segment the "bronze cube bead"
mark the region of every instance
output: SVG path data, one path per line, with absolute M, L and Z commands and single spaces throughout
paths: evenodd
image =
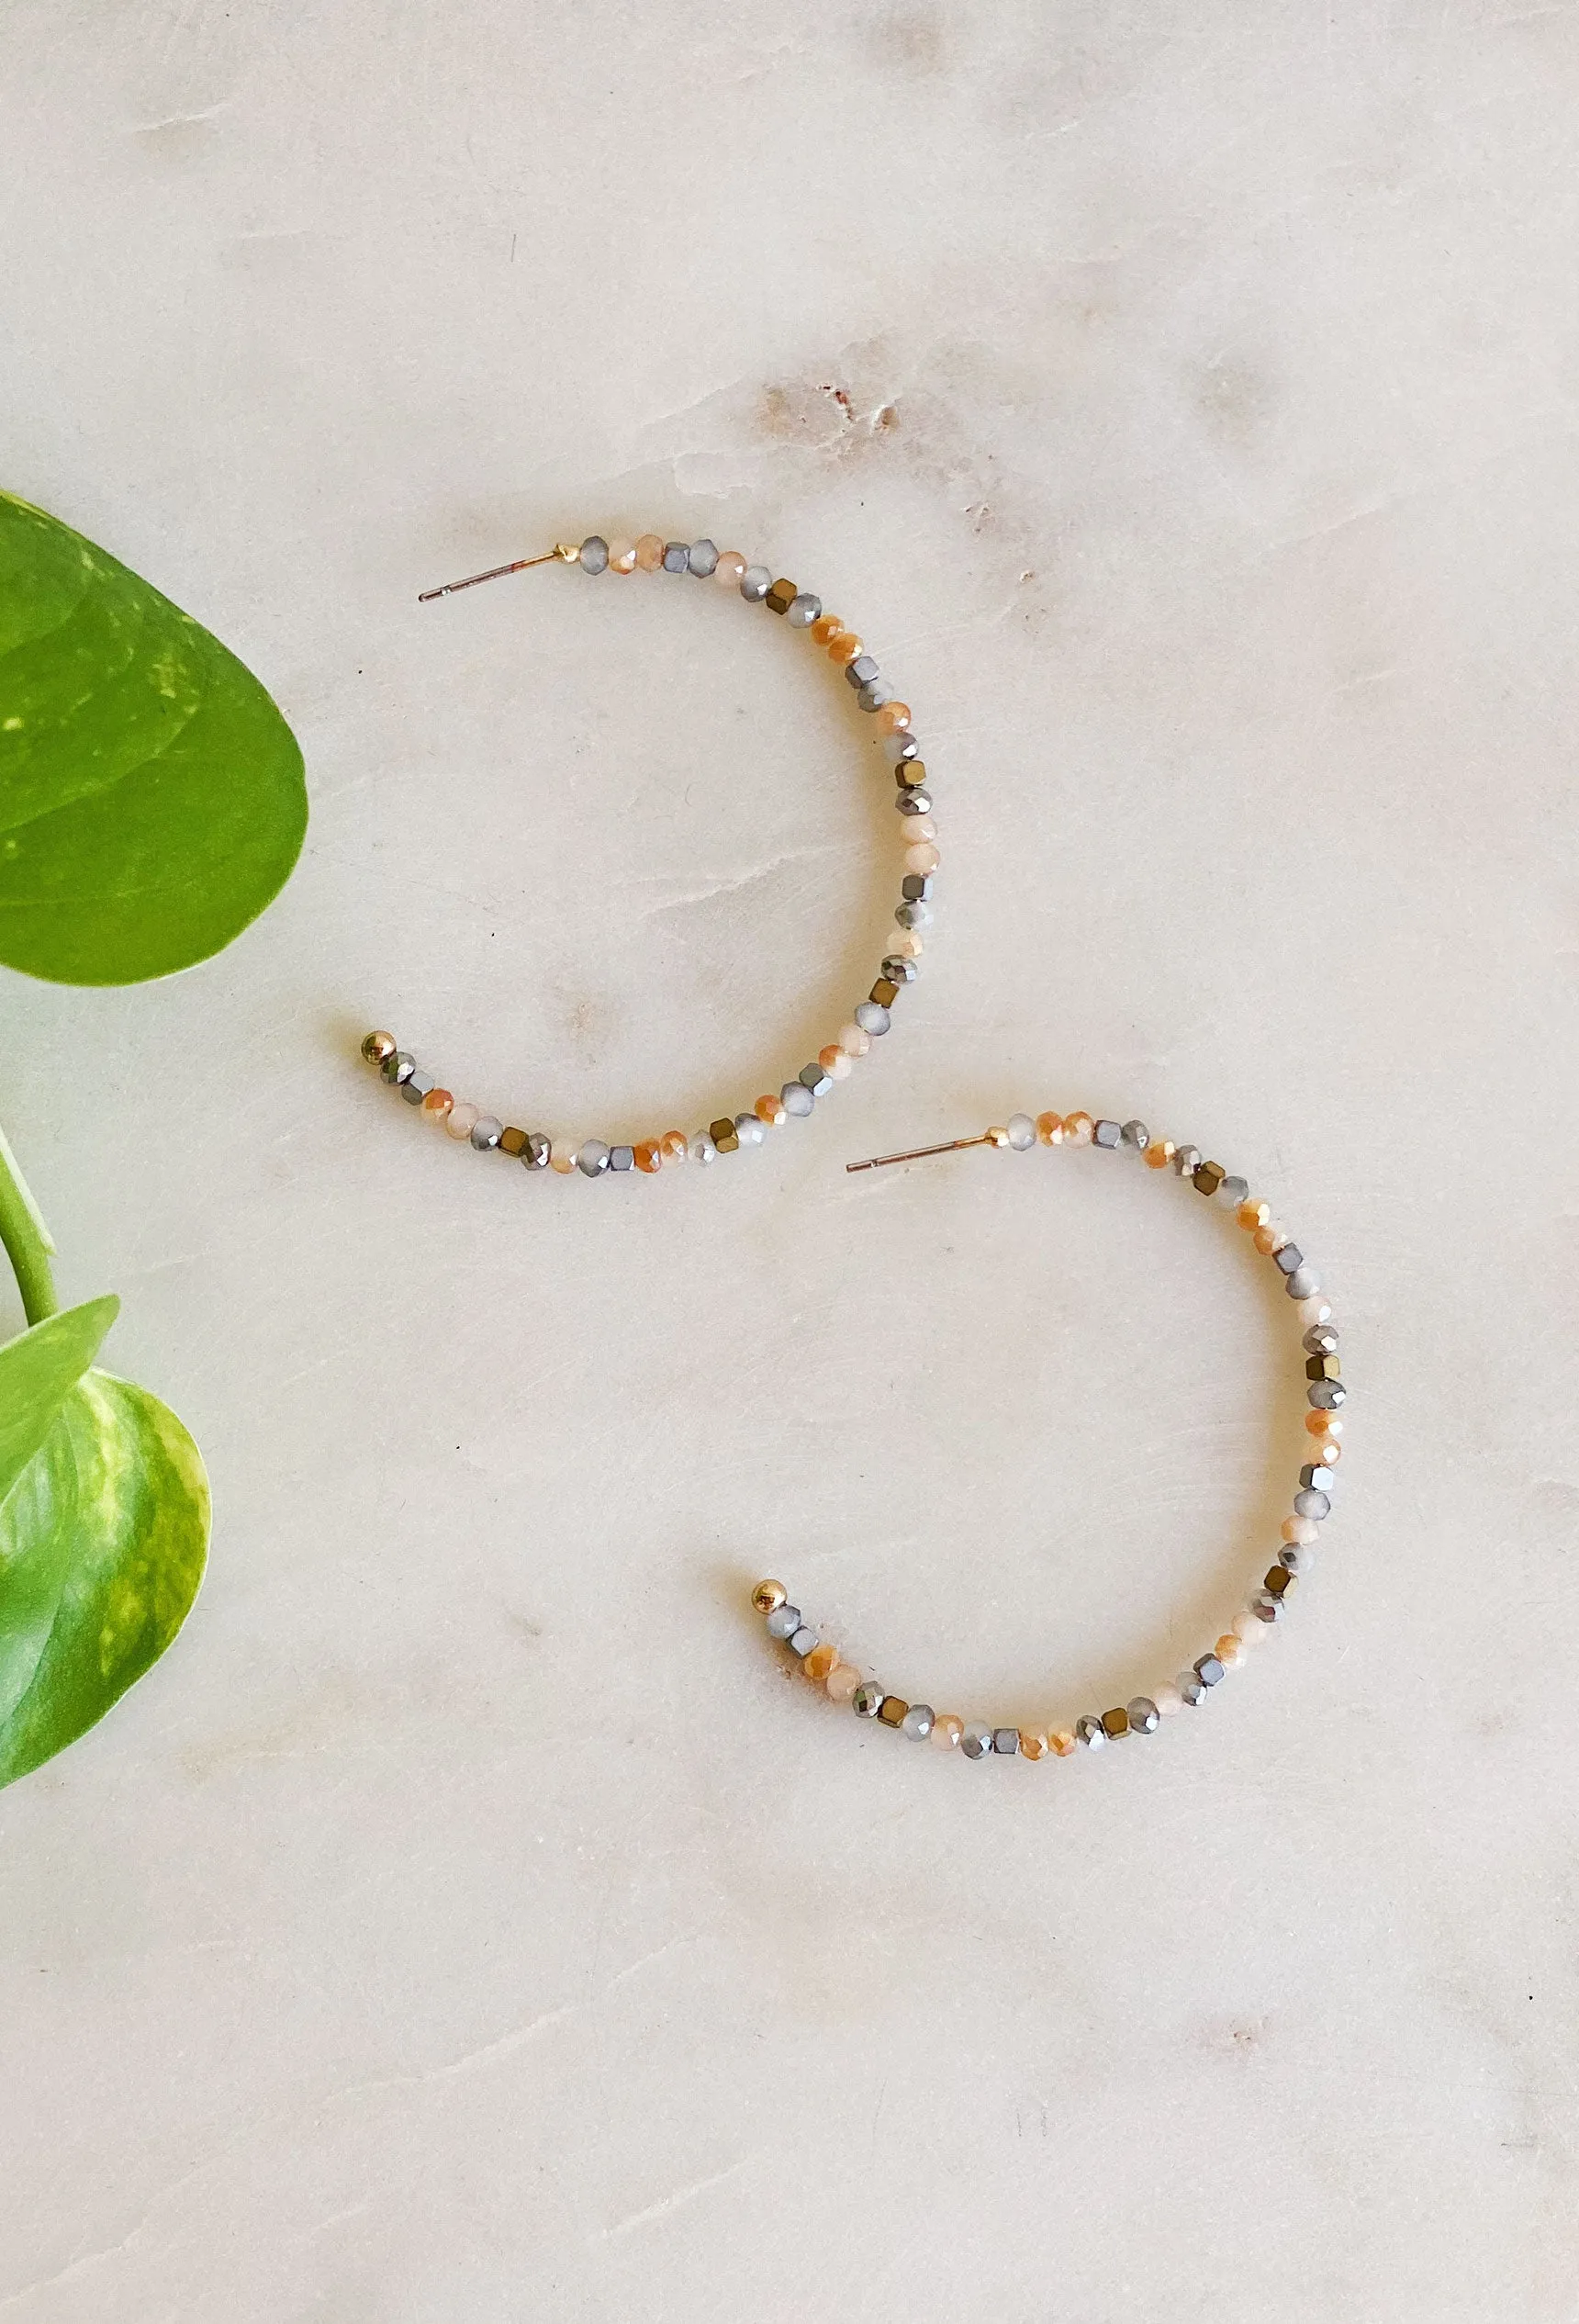
M 766 603 L 775 612 L 781 615 L 786 613 L 798 592 L 797 585 L 793 581 L 780 578 L 773 582 L 766 595 Z
M 739 1137 L 734 1122 L 732 1118 L 722 1117 L 711 1124 L 709 1134 L 719 1151 L 727 1153 L 737 1151 L 740 1143 Z
M 1337 1354 L 1313 1355 L 1307 1359 L 1305 1369 L 1307 1378 L 1312 1381 L 1337 1380 L 1341 1376 L 1340 1362 Z
M 1277 1598 L 1284 1596 L 1293 1585 L 1295 1577 L 1290 1570 L 1278 1564 L 1270 1569 L 1264 1578 L 1263 1588 L 1271 1595 Z
M 1126 1707 L 1119 1706 L 1105 1712 L 1102 1717 L 1103 1729 L 1111 1740 L 1120 1738 L 1130 1733 L 1130 1719 Z
M 498 1142 L 500 1150 L 511 1157 L 518 1157 L 525 1151 L 527 1134 L 518 1128 L 507 1127 L 501 1133 Z
M 896 785 L 901 791 L 921 789 L 924 784 L 926 780 L 926 768 L 919 758 L 900 762 L 895 769 Z
M 1226 1173 L 1221 1164 L 1212 1161 L 1202 1162 L 1193 1174 L 1193 1184 L 1205 1197 L 1215 1196 L 1221 1185 Z
M 869 996 L 872 1002 L 885 1008 L 891 1007 L 899 996 L 900 987 L 896 982 L 885 977 L 875 982 Z
M 879 1721 L 894 1728 L 901 1726 L 910 1708 L 909 1703 L 897 1696 L 887 1695 L 877 1714 Z

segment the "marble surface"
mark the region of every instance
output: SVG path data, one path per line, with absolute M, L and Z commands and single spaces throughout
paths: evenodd
M 123 1294 L 111 1360 L 170 1398 L 207 1450 L 218 1509 L 209 1580 L 178 1647 L 92 1736 L 0 1799 L 0 2318 L 6 2324 L 707 2324 L 937 2316 L 963 2324 L 1552 2324 L 1577 2317 L 1574 1848 L 1576 916 L 1573 747 L 1577 28 L 1572 6 L 252 6 L 31 0 L 8 11 L 0 116 L 5 478 L 147 573 L 246 657 L 302 735 L 314 798 L 307 856 L 280 904 L 219 960 L 165 985 L 73 993 L 1 974 L 0 1112 L 57 1233 L 65 1295 Z M 1300 1437 L 1289 1308 L 1201 1205 L 1088 1156 L 980 1156 L 851 1180 L 844 1160 L 1038 1106 L 1089 1104 L 1194 1139 L 1253 1178 L 1327 1267 L 1357 1395 L 1347 1504 L 1296 1619 L 1204 1713 L 1099 1761 L 969 1768 L 818 1709 L 765 1651 L 744 1593 L 772 1570 L 901 1685 L 1028 1721 L 1127 1695 L 1206 1642 L 1262 1563 Z M 688 1128 L 793 1071 L 860 992 L 887 916 L 888 780 L 835 679 L 721 591 L 545 572 L 420 610 L 416 589 L 559 535 L 644 527 L 754 549 L 857 621 L 913 700 L 936 772 L 946 861 L 937 937 L 893 1036 L 811 1126 L 711 1173 L 617 1186 L 532 1182 L 431 1140 L 354 1061 L 361 1030 L 386 1022 L 461 1089 L 567 1129 Z

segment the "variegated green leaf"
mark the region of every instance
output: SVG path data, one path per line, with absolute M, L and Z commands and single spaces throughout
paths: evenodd
M 65 1397 L 90 1364 L 118 1310 L 119 1299 L 110 1295 L 64 1312 L 53 1314 L 0 1349 L 0 1504 L 43 1441 Z
M 202 1578 L 210 1521 L 207 1481 L 196 1446 L 176 1416 L 146 1390 L 91 1369 L 64 1393 L 52 1421 L 0 1505 L 0 1785 L 39 1765 L 78 1737 L 158 1658 L 180 1628 Z M 0 1353 L 0 1386 L 6 1359 L 50 1327 L 42 1324 Z

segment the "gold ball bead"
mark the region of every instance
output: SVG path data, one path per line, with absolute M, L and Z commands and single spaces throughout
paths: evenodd
M 364 1060 L 371 1063 L 381 1065 L 396 1053 L 398 1045 L 394 1036 L 384 1030 L 373 1030 L 366 1035 L 361 1045 L 361 1053 Z
M 752 1594 L 752 1603 L 756 1610 L 765 1617 L 772 1613 L 787 1602 L 788 1593 L 784 1585 L 778 1580 L 767 1579 L 758 1583 Z
M 1009 1145 L 1009 1135 L 1006 1126 L 993 1125 L 986 1131 L 986 1141 L 995 1148 L 1002 1149 Z

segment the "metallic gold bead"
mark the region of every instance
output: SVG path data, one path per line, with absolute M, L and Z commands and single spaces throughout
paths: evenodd
M 1007 1127 L 1000 1125 L 993 1125 L 985 1133 L 985 1141 L 996 1148 L 1008 1148 L 1010 1141 Z
M 577 564 L 580 557 L 580 544 L 557 543 L 554 547 L 553 554 L 557 560 L 568 564 Z
M 518 1128 L 507 1127 L 502 1130 L 498 1142 L 499 1149 L 510 1157 L 519 1157 L 524 1152 L 527 1141 L 527 1134 Z
M 1193 1173 L 1193 1183 L 1198 1191 L 1209 1198 L 1215 1196 L 1226 1174 L 1222 1164 L 1209 1161 L 1202 1163 Z
M 1340 1359 L 1335 1354 L 1318 1354 L 1308 1357 L 1305 1367 L 1306 1377 L 1312 1381 L 1337 1380 L 1341 1377 Z
M 910 1708 L 909 1703 L 902 1699 L 890 1695 L 885 1697 L 877 1713 L 879 1721 L 895 1728 L 901 1726 Z
M 900 986 L 893 981 L 885 977 L 875 982 L 869 996 L 873 1002 L 885 1008 L 892 1006 L 899 995 Z
M 398 1045 L 394 1036 L 386 1030 L 374 1030 L 367 1033 L 361 1045 L 361 1054 L 367 1062 L 381 1066 L 396 1053 Z
M 710 1125 L 709 1134 L 720 1152 L 732 1152 L 738 1150 L 740 1142 L 739 1135 L 733 1118 L 722 1117 Z
M 785 1585 L 775 1579 L 765 1579 L 756 1586 L 752 1594 L 752 1604 L 758 1612 L 765 1616 L 773 1612 L 787 1601 L 788 1593 Z
M 791 581 L 781 578 L 774 581 L 767 592 L 765 601 L 770 610 L 781 615 L 787 612 L 798 593 L 797 585 Z
M 1126 1735 L 1130 1730 L 1129 1715 L 1126 1707 L 1119 1706 L 1103 1712 L 1102 1719 L 1102 1726 L 1110 1739 L 1116 1739 Z

